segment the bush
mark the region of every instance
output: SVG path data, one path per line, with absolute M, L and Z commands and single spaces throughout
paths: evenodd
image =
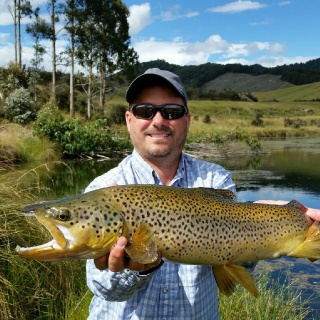
M 20 88 L 13 91 L 6 100 L 4 108 L 4 114 L 7 119 L 12 122 L 20 124 L 26 124 L 36 119 L 36 113 L 34 109 L 30 98 L 30 94 L 28 90 L 23 88 Z
M 211 122 L 211 118 L 209 114 L 208 115 L 207 113 L 203 119 L 203 123 L 210 124 Z
M 130 148 L 130 144 L 126 140 L 116 139 L 112 138 L 110 130 L 107 126 L 107 120 L 98 120 L 94 123 L 85 125 L 80 121 L 76 119 L 64 119 L 57 108 L 47 107 L 41 112 L 34 126 L 34 131 L 36 135 L 47 138 L 50 141 L 59 144 L 65 154 L 74 155 L 88 154 L 93 155 L 97 152 L 101 152 L 109 154 L 126 148 Z
M 109 110 L 107 116 L 113 124 L 126 124 L 125 117 L 125 113 L 128 109 L 127 106 L 126 106 L 122 104 L 115 104 L 117 105 L 112 105 Z

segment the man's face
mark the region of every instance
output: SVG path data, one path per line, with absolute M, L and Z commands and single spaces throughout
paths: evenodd
M 134 147 L 143 158 L 148 161 L 153 161 L 156 159 L 167 157 L 171 157 L 171 159 L 179 159 L 189 130 L 190 122 L 190 115 L 189 113 L 178 119 L 174 120 L 165 120 L 159 111 L 151 120 L 137 119 L 130 111 L 126 111 L 126 121 L 128 130 Z M 133 102 L 132 105 L 147 103 L 154 105 L 175 104 L 180 104 L 184 105 L 183 99 L 174 91 L 171 88 L 156 86 L 143 89 Z

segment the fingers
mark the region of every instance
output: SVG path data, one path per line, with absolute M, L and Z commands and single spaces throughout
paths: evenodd
M 135 271 L 144 271 L 154 267 L 160 264 L 161 260 L 161 254 L 158 250 L 158 256 L 157 260 L 150 264 L 142 264 L 135 261 L 127 257 L 125 252 L 125 248 L 127 244 L 127 239 L 124 237 L 120 237 L 115 245 L 109 253 L 101 257 L 94 260 L 95 265 L 97 269 L 102 270 L 108 269 L 113 272 L 117 272 L 122 271 L 126 268 Z
M 94 258 L 94 263 L 97 269 L 101 271 L 107 269 L 108 267 L 108 265 L 109 253 L 99 258 L 95 259 Z
M 128 265 L 128 261 L 126 257 L 125 256 L 125 248 L 127 244 L 127 239 L 124 237 L 120 237 L 115 245 L 111 251 L 109 255 L 108 264 L 108 269 L 113 272 L 118 272 L 124 270 Z
M 320 221 L 320 209 L 308 208 L 306 209 L 308 209 L 306 213 L 305 213 L 307 216 L 313 220 Z

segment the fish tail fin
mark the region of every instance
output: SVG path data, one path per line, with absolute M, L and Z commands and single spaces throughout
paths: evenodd
M 307 233 L 305 241 L 299 245 L 296 249 L 289 253 L 288 256 L 290 256 L 298 258 L 306 258 L 310 260 L 310 261 L 314 261 L 320 258 L 320 223 L 316 220 L 310 227 Z
M 249 272 L 242 266 L 230 263 L 225 265 L 219 266 L 212 266 L 213 271 L 216 281 L 218 287 L 222 294 L 229 296 L 233 294 L 236 288 L 236 284 L 241 284 L 244 288 L 248 290 L 253 297 L 257 298 L 259 294 L 253 278 Z

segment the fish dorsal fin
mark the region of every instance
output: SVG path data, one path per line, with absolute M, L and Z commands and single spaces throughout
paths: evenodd
M 216 281 L 218 287 L 222 294 L 229 296 L 233 294 L 236 288 L 236 284 L 241 284 L 244 288 L 248 290 L 253 297 L 257 298 L 259 294 L 253 278 L 249 272 L 242 266 L 231 263 L 225 265 L 219 266 L 212 266 L 213 271 Z
M 307 212 L 308 209 L 302 204 L 296 200 L 293 200 L 291 201 L 284 206 L 286 206 L 290 208 L 296 209 L 302 212 L 303 213 Z
M 137 228 L 134 233 L 131 240 L 130 244 L 125 249 L 128 254 L 130 258 L 137 262 L 145 264 L 149 264 L 153 262 L 158 258 L 157 245 L 154 240 L 153 233 L 149 226 L 143 220 Z
M 234 201 L 236 198 L 235 194 L 231 191 L 226 189 L 218 189 L 201 187 L 195 189 L 197 193 L 201 195 L 202 196 L 215 199 L 226 200 L 230 200 Z

